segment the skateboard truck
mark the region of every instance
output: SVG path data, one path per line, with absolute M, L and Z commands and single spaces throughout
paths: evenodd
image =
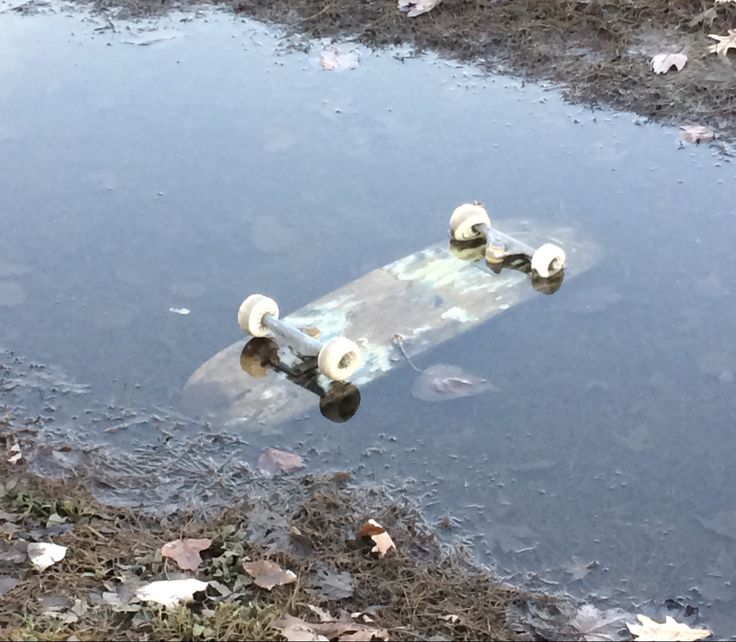
M 295 366 L 290 366 L 279 359 L 278 345 L 273 339 L 265 337 L 256 337 L 248 341 L 241 352 L 240 363 L 242 370 L 252 377 L 259 378 L 266 376 L 269 368 L 285 374 L 290 381 L 315 394 L 320 398 L 320 413 L 332 422 L 341 423 L 348 421 L 358 410 L 361 399 L 359 389 L 354 385 L 343 382 L 332 381 L 327 388 L 321 386 L 315 375 L 314 357 L 311 357 Z
M 344 381 L 354 374 L 361 364 L 359 349 L 354 342 L 340 335 L 324 343 L 312 336 L 279 320 L 279 309 L 275 300 L 260 294 L 254 294 L 247 297 L 242 303 L 238 311 L 238 321 L 241 328 L 255 337 L 264 337 L 271 334 L 287 345 L 299 357 L 317 357 L 317 364 L 319 371 L 329 378 L 336 381 Z
M 551 243 L 546 243 L 535 249 L 527 244 L 498 230 L 492 226 L 490 217 L 483 206 L 479 202 L 462 204 L 453 210 L 450 220 L 450 230 L 453 241 L 462 242 L 469 242 L 485 239 L 484 255 L 487 262 L 492 265 L 501 264 L 507 257 L 522 255 L 530 258 L 532 274 L 547 280 L 564 271 L 566 260 L 565 250 Z

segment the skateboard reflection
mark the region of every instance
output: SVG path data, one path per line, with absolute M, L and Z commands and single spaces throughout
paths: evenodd
M 292 366 L 284 362 L 280 357 L 278 343 L 272 339 L 265 337 L 255 337 L 246 343 L 240 355 L 240 363 L 242 370 L 252 377 L 257 378 L 265 377 L 270 369 L 284 374 L 289 381 L 318 396 L 320 400 L 319 405 L 321 414 L 330 421 L 337 423 L 344 423 L 353 417 L 359 408 L 361 398 L 359 389 L 354 385 L 349 383 L 333 381 L 326 388 L 320 384 L 316 357 L 305 357 Z

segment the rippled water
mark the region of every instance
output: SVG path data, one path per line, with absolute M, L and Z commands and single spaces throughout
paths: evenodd
M 732 578 L 736 565 L 734 288 L 734 164 L 711 147 L 679 147 L 677 130 L 639 123 L 634 116 L 567 106 L 557 93 L 432 57 L 363 51 L 358 68 L 332 73 L 319 68 L 319 44 L 297 51 L 264 27 L 214 14 L 180 22 L 181 15 L 132 26 L 63 12 L 25 17 L 5 12 L 0 21 L 0 345 L 64 370 L 101 402 L 140 407 L 174 405 L 189 374 L 209 356 L 242 336 L 234 319 L 238 304 L 251 291 L 269 292 L 288 312 L 373 269 L 444 237 L 449 213 L 457 203 L 478 198 L 504 217 L 532 218 L 575 228 L 605 250 L 593 270 L 567 283 L 553 297 L 537 297 L 418 359 L 418 367 L 451 363 L 493 382 L 501 391 L 434 404 L 411 397 L 416 373 L 405 367 L 363 390 L 360 411 L 345 425 L 330 424 L 315 411 L 283 426 L 277 436 L 251 435 L 251 448 L 274 444 L 306 453 L 313 468 L 358 465 L 375 480 L 412 478 L 430 514 L 455 516 L 486 557 L 507 573 L 541 571 L 561 588 L 624 602 L 684 596 L 721 637 L 736 634 Z M 598 561 L 581 581 L 568 571 Z M 137 447 L 121 433 L 117 447 Z

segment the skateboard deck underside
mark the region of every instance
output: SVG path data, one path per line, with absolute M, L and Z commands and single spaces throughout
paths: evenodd
M 360 348 L 363 365 L 349 381 L 360 388 L 405 362 L 396 358 L 398 352 L 393 340 L 396 334 L 402 335 L 404 348 L 409 356 L 415 356 L 468 330 L 527 299 L 542 295 L 533 288 L 527 274 L 509 268 L 496 275 L 481 261 L 468 261 L 457 258 L 451 253 L 447 240 L 375 270 L 286 316 L 284 320 L 297 327 L 317 326 L 323 341 L 342 334 L 355 341 Z M 250 337 L 246 336 L 214 356 L 196 370 L 185 385 L 182 398 L 185 410 L 223 424 L 257 432 L 317 406 L 318 400 L 314 394 L 289 381 L 283 373 L 273 371 L 263 378 L 252 378 L 240 367 L 240 353 Z M 528 223 L 506 222 L 498 227 L 534 245 L 549 241 L 562 246 L 567 254 L 566 280 L 592 267 L 598 253 L 594 243 L 578 238 L 569 227 L 543 230 Z M 285 363 L 294 365 L 299 361 L 285 348 L 280 356 Z M 320 375 L 326 388 L 330 383 Z

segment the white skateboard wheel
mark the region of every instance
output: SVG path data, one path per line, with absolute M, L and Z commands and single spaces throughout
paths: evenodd
M 474 226 L 484 224 L 490 226 L 491 222 L 490 217 L 482 205 L 466 203 L 457 207 L 453 212 L 450 219 L 450 227 L 452 238 L 458 241 L 467 241 L 475 239 L 482 235 L 474 229 Z
M 531 262 L 531 267 L 541 278 L 548 278 L 556 274 L 565 267 L 566 259 L 566 253 L 559 247 L 550 243 L 546 243 L 537 248 L 532 257 Z
M 361 365 L 360 355 L 358 346 L 352 341 L 344 337 L 340 336 L 329 341 L 323 346 L 318 355 L 318 367 L 321 372 L 329 378 L 336 381 L 342 381 L 349 378 Z
M 242 303 L 238 311 L 238 322 L 241 328 L 255 337 L 263 337 L 267 335 L 269 331 L 262 323 L 265 315 L 269 314 L 277 320 L 279 316 L 279 311 L 277 303 L 272 299 L 260 294 L 254 294 L 247 297 Z

